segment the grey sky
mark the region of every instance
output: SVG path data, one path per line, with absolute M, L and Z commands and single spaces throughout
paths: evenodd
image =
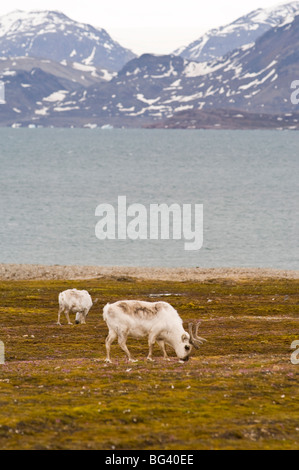
M 169 0 L 151 0 L 146 2 L 141 0 L 56 0 L 11 0 L 0 5 L 0 16 L 16 9 L 25 10 L 60 10 L 75 20 L 89 23 L 93 25 L 105 28 L 112 37 L 138 54 L 145 52 L 160 53 L 168 53 L 181 46 L 185 45 L 198 38 L 202 33 L 211 28 L 226 24 L 251 11 L 258 8 L 268 8 L 285 2 L 278 2 L 274 0 L 219 0 L 200 1 L 196 0 L 173 1 Z

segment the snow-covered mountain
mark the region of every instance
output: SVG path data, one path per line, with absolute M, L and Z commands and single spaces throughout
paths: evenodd
M 183 46 L 175 51 L 174 54 L 179 55 L 187 59 L 200 62 L 209 61 L 221 57 L 234 50 L 243 46 L 255 42 L 261 36 L 272 28 L 287 20 L 288 21 L 299 13 L 299 0 L 293 2 L 266 9 L 258 9 L 246 15 L 227 25 L 212 29 L 187 46 Z
M 117 71 L 136 55 L 124 48 L 110 37 L 104 29 L 94 27 L 90 25 L 77 22 L 72 20 L 62 13 L 55 11 L 36 11 L 26 12 L 17 10 L 7 15 L 0 17 L 0 55 L 6 57 L 19 57 L 23 56 L 47 59 L 58 62 L 67 61 L 80 63 L 86 66 L 93 66 L 113 71 Z
M 0 58 L 0 79 L 5 83 L 8 77 L 14 76 L 18 73 L 23 72 L 30 72 L 35 69 L 39 69 L 46 73 L 54 75 L 59 79 L 69 81 L 72 85 L 72 89 L 84 87 L 85 88 L 96 83 L 103 81 L 108 81 L 116 75 L 116 72 L 108 73 L 108 71 L 103 69 L 98 69 L 93 66 L 86 66 L 86 65 L 74 62 L 64 62 L 60 63 L 52 61 L 48 59 L 40 59 L 31 57 L 3 58 Z
M 25 126 L 32 124 L 47 126 L 89 126 L 109 124 L 116 126 L 136 127 L 151 125 L 159 127 L 193 127 L 210 125 L 219 128 L 248 126 L 299 129 L 299 107 L 291 102 L 291 83 L 299 78 L 299 16 L 288 15 L 278 26 L 273 27 L 254 42 L 243 46 L 218 59 L 207 62 L 190 61 L 180 56 L 172 55 L 160 56 L 145 54 L 130 61 L 108 81 L 100 80 L 100 72 L 82 63 L 78 68 L 86 67 L 86 72 L 74 78 L 72 64 L 63 65 L 43 59 L 33 63 L 31 58 L 9 60 L 0 58 L 0 79 L 5 85 L 6 104 L 0 105 L 0 124 L 5 125 L 21 124 Z
M 179 56 L 157 56 L 146 54 L 129 62 L 111 81 L 92 85 L 88 89 L 75 91 L 59 98 L 56 102 L 42 103 L 38 112 L 43 112 L 47 119 L 53 119 L 58 115 L 70 118 L 78 117 L 91 120 L 96 123 L 111 123 L 117 125 L 139 125 L 150 122 L 158 122 L 166 118 L 178 116 L 180 112 L 191 113 L 198 110 L 239 110 L 247 113 L 274 114 L 290 117 L 292 113 L 296 114 L 296 122 L 288 124 L 298 127 L 298 107 L 291 103 L 291 84 L 299 75 L 299 16 L 288 20 L 264 34 L 256 43 L 238 49 L 219 60 L 202 63 L 187 60 Z M 277 127 L 281 127 L 284 118 L 277 120 Z

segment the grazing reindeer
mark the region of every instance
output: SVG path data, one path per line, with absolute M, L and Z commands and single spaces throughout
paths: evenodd
M 106 340 L 106 345 L 107 355 L 106 362 L 111 362 L 110 353 L 110 346 L 117 337 L 120 346 L 127 355 L 129 362 L 136 362 L 131 356 L 126 344 L 128 335 L 138 338 L 148 336 L 149 352 L 147 359 L 153 362 L 152 353 L 156 341 L 162 350 L 165 359 L 169 359 L 165 349 L 166 344 L 171 346 L 175 351 L 178 358 L 183 362 L 188 361 L 193 346 L 196 348 L 206 340 L 198 336 L 198 327 L 192 323 L 189 324 L 189 333 L 184 330 L 183 326 L 183 322 L 178 313 L 171 305 L 165 302 L 152 302 L 136 301 L 120 301 L 113 304 L 107 304 L 104 308 L 103 313 L 103 317 L 109 329 L 109 334 Z
M 57 324 L 61 326 L 60 320 L 61 314 L 64 313 L 67 319 L 69 325 L 72 325 L 69 315 L 71 312 L 76 314 L 75 324 L 86 324 L 86 319 L 90 310 L 93 305 L 93 302 L 90 295 L 87 291 L 83 290 L 80 291 L 76 289 L 71 289 L 63 292 L 59 294 L 59 305 L 58 320 Z M 98 301 L 96 299 L 95 303 Z

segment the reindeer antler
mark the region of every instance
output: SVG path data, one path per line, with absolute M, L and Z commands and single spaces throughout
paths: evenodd
M 190 342 L 196 349 L 200 348 L 198 347 L 205 342 L 207 342 L 207 340 L 203 338 L 198 336 L 198 330 L 201 322 L 194 323 L 190 322 L 189 325 Z

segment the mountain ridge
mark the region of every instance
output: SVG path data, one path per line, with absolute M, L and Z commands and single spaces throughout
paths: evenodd
M 233 50 L 254 42 L 265 33 L 282 22 L 287 18 L 294 18 L 299 12 L 299 1 L 294 1 L 285 4 L 263 9 L 261 8 L 254 10 L 247 14 L 240 17 L 227 25 L 214 28 L 209 30 L 186 46 L 182 46 L 173 52 L 176 55 L 180 55 L 189 60 L 194 60 L 200 62 L 210 61 L 222 57 Z
M 82 23 L 73 20 L 63 13 L 52 10 L 42 11 L 38 10 L 27 12 L 20 10 L 15 11 L 0 17 L 0 54 L 5 57 L 16 57 L 27 56 L 44 59 L 48 59 L 58 62 L 67 60 L 110 70 L 117 71 L 130 60 L 135 57 L 134 53 L 123 47 L 117 42 L 112 39 L 105 29 Z
M 222 128 L 226 128 L 225 120 L 238 128 L 242 121 L 254 129 L 254 120 L 263 128 L 263 118 L 272 129 L 277 119 L 277 128 L 297 128 L 298 116 L 298 107 L 291 102 L 291 83 L 299 77 L 299 16 L 289 15 L 278 25 L 269 30 L 252 43 L 241 46 L 218 59 L 202 62 L 192 61 L 173 54 L 169 55 L 143 54 L 126 62 L 119 71 L 112 74 L 95 66 L 64 60 L 59 62 L 28 57 L 0 58 L 0 79 L 5 84 L 7 103 L 0 106 L 0 121 L 1 125 L 72 126 L 99 126 L 109 124 L 118 127 L 133 127 L 152 126 L 163 127 L 189 126 L 197 129 L 196 118 L 200 127 L 204 116 Z M 246 113 L 246 119 L 235 117 Z M 216 121 L 218 109 L 220 122 Z M 15 25 L 18 31 L 21 25 Z

